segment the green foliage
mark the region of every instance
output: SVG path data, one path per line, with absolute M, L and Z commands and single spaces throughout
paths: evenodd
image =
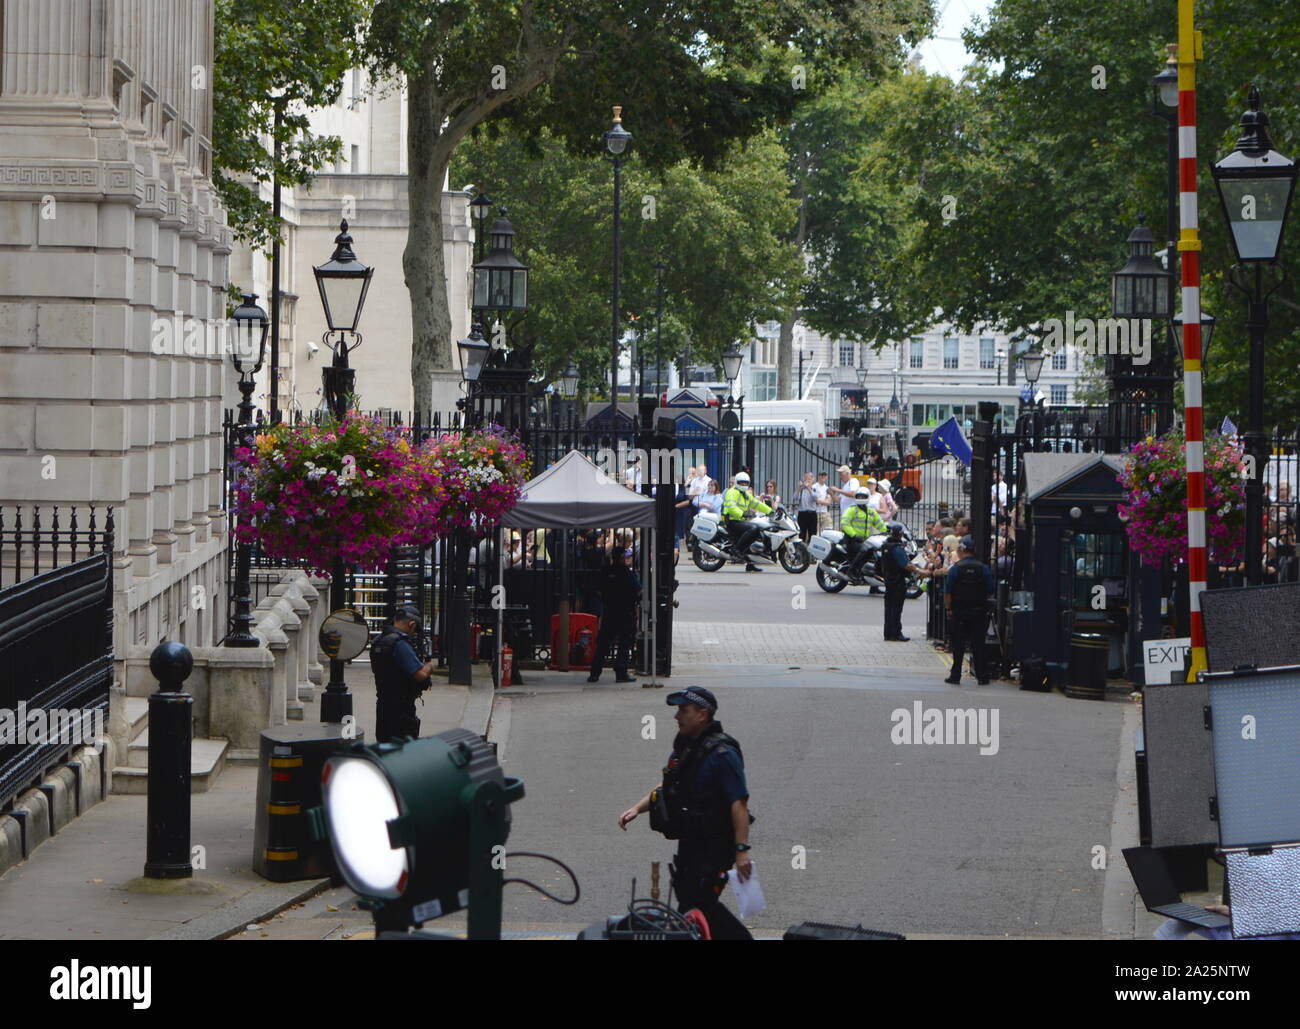
M 308 110 L 335 102 L 342 91 L 344 73 L 358 62 L 356 43 L 358 28 L 369 13 L 370 0 L 332 0 L 327 5 L 308 0 L 215 0 L 215 71 L 213 77 L 213 179 L 237 238 L 265 250 L 278 232 L 269 203 L 261 199 L 259 187 L 276 182 L 289 186 L 308 185 L 314 172 L 338 156 L 340 141 L 335 137 L 314 136 L 308 128 Z
M 665 262 L 663 356 L 666 362 L 682 354 L 689 342 L 696 363 L 716 362 L 728 344 L 750 333 L 753 321 L 774 317 L 782 286 L 799 274 L 798 252 L 785 241 L 795 212 L 784 174 L 785 155 L 770 133 L 731 154 L 722 171 L 707 173 L 684 162 L 658 171 L 630 159 L 623 167 L 622 218 L 621 323 L 628 333 L 644 328 L 647 363 L 654 358 L 657 261 Z M 467 142 L 457 152 L 452 171 L 452 183 L 472 182 L 506 207 L 516 232 L 516 252 L 530 267 L 529 312 L 509 328 L 513 345 L 536 344 L 533 361 L 547 382 L 557 377 L 571 357 L 583 370 L 586 387 L 607 381 L 611 325 L 612 227 L 612 168 L 596 155 L 573 157 L 558 139 L 544 133 L 527 140 L 509 132 Z

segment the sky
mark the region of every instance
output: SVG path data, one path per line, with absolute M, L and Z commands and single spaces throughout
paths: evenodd
M 986 18 L 988 12 L 996 0 L 934 0 L 939 17 L 934 37 L 922 43 L 919 48 L 921 63 L 926 70 L 932 73 L 944 74 L 953 79 L 959 78 L 962 70 L 971 59 L 961 42 L 961 32 L 976 15 Z

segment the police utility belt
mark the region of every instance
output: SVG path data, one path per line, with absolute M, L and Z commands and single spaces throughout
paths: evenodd
M 664 769 L 662 785 L 652 790 L 650 796 L 649 817 L 651 829 L 670 840 L 727 836 L 733 833 L 730 815 L 730 806 L 718 801 L 710 805 L 708 796 L 688 795 L 688 782 L 697 772 L 706 757 L 721 744 L 729 745 L 741 754 L 739 743 L 723 732 L 716 732 L 704 738 L 682 757 L 675 752 Z M 752 825 L 757 819 L 750 812 L 749 821 Z

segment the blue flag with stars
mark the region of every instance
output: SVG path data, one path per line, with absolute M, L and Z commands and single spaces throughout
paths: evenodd
M 962 431 L 954 415 L 934 430 L 931 436 L 931 448 L 940 454 L 951 454 L 969 468 L 972 461 L 972 450 Z

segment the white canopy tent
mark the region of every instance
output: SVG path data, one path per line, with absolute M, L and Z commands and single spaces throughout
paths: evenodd
M 574 449 L 524 486 L 521 499 L 502 519 L 498 529 L 498 582 L 504 582 L 505 549 L 501 544 L 501 528 L 575 530 L 599 528 L 650 528 L 650 547 L 643 549 L 642 556 L 648 566 L 646 595 L 653 601 L 655 596 L 656 504 L 652 498 L 638 494 L 619 484 L 583 454 Z M 652 686 L 657 683 L 656 620 L 646 615 L 646 607 L 643 603 L 643 619 L 648 619 L 650 626 L 649 668 Z M 498 684 L 501 680 L 504 610 L 497 604 L 496 660 Z

